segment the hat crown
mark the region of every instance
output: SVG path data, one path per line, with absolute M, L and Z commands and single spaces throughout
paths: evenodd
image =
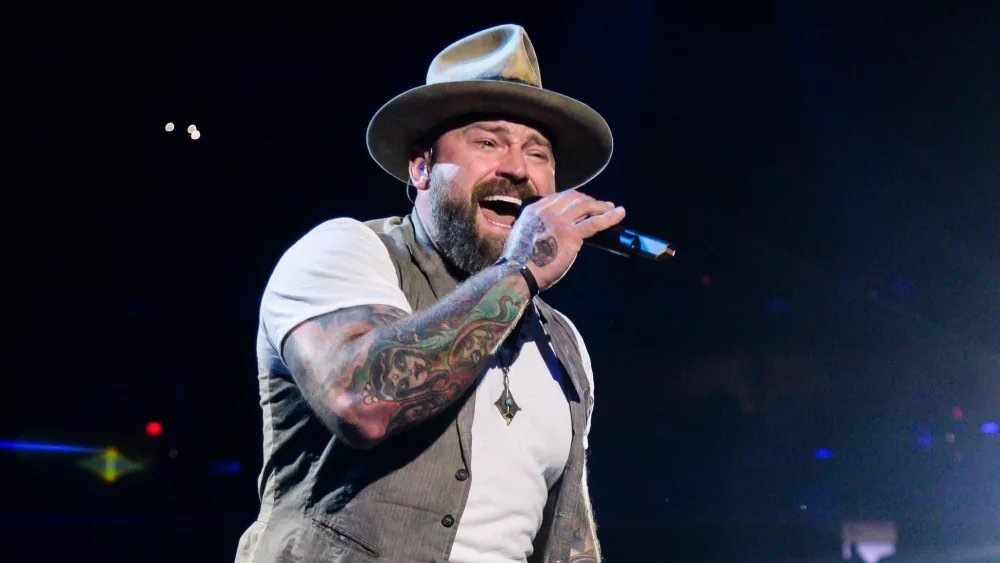
M 410 181 L 410 165 L 415 147 L 425 145 L 430 137 L 460 119 L 468 119 L 474 116 L 503 116 L 535 126 L 552 140 L 558 155 L 557 190 L 579 187 L 597 176 L 609 163 L 613 149 L 613 137 L 607 123 L 596 110 L 568 96 L 543 88 L 536 53 L 525 30 L 517 24 L 506 24 L 479 31 L 449 45 L 432 60 L 426 75 L 426 83 L 409 89 L 386 102 L 372 117 L 367 130 L 367 145 L 372 158 L 387 172 L 402 182 Z
M 508 24 L 498 26 L 478 32 L 455 42 L 439 53 L 432 61 L 426 77 L 427 84 L 476 80 L 497 80 L 518 82 L 541 88 L 542 84 L 537 57 L 526 31 L 520 25 Z

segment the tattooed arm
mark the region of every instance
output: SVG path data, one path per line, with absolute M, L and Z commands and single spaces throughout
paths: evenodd
M 520 317 L 529 297 L 527 284 L 519 272 L 510 266 L 492 266 L 472 277 L 431 308 L 412 315 L 392 307 L 375 305 L 346 308 L 307 321 L 291 331 L 283 346 L 284 360 L 313 410 L 328 428 L 353 447 L 366 448 L 375 446 L 383 439 L 432 417 L 446 408 L 469 389 L 492 355 Z
M 600 202 L 575 190 L 566 190 L 526 206 L 511 231 L 504 253 L 511 265 L 487 267 L 429 309 L 409 316 L 400 309 L 377 305 L 346 308 L 313 318 L 292 329 L 281 346 L 283 359 L 314 412 L 332 432 L 354 447 L 368 448 L 445 410 L 469 389 L 521 315 L 530 297 L 528 286 L 517 265 L 527 264 L 542 291 L 555 283 L 570 269 L 583 239 L 620 221 L 625 213 L 608 202 Z M 344 263 L 327 266 L 343 270 Z M 306 284 L 294 284 L 296 291 Z
M 600 548 L 597 540 L 595 523 L 587 487 L 586 469 L 584 468 L 582 495 L 581 501 L 573 525 L 573 533 L 570 556 L 570 563 L 597 563 L 601 561 Z

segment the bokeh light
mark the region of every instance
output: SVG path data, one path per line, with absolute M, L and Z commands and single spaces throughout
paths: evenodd
M 80 462 L 82 466 L 101 477 L 106 483 L 113 483 L 125 475 L 142 469 L 141 465 L 125 457 L 124 457 L 115 447 L 111 447 L 106 449 L 99 454 Z
M 834 455 L 832 450 L 825 448 L 817 448 L 814 454 L 817 459 L 833 459 Z

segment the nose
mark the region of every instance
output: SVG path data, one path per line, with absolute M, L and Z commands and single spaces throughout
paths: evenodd
M 519 148 L 514 147 L 507 151 L 507 152 L 499 164 L 496 174 L 516 184 L 525 183 L 528 179 L 526 162 L 523 154 Z

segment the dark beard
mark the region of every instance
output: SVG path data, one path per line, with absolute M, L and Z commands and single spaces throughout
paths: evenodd
M 477 229 L 478 204 L 448 198 L 444 190 L 439 190 L 432 196 L 431 219 L 435 226 L 437 247 L 454 266 L 468 275 L 472 275 L 484 269 L 499 259 L 506 241 L 498 239 L 488 239 L 481 236 Z
M 506 243 L 505 239 L 482 236 L 478 231 L 479 201 L 488 195 L 499 194 L 513 195 L 525 199 L 533 195 L 533 191 L 525 184 L 516 184 L 504 179 L 497 179 L 479 184 L 473 189 L 470 200 L 466 201 L 449 198 L 447 186 L 433 185 L 429 191 L 431 199 L 431 221 L 434 225 L 435 243 L 439 250 L 454 267 L 469 275 L 473 275 L 494 263 L 500 258 Z

